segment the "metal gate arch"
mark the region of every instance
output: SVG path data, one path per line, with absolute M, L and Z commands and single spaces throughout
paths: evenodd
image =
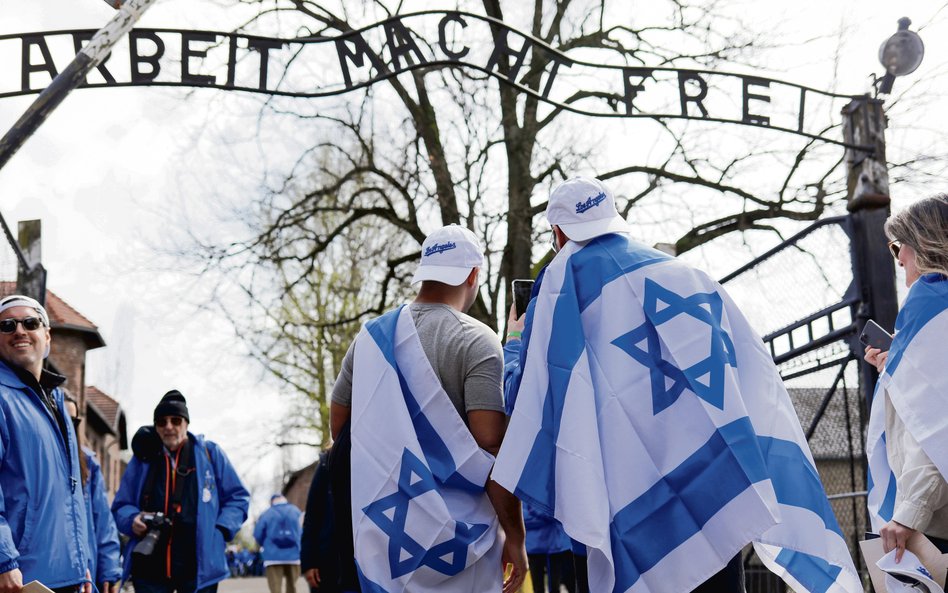
M 832 298 L 817 299 L 809 308 L 795 310 L 796 317 L 774 322 L 775 313 L 755 323 L 789 387 L 800 419 L 821 469 L 821 475 L 853 551 L 857 567 L 863 569 L 856 545 L 866 525 L 864 431 L 876 370 L 862 361 L 857 335 L 869 318 L 892 329 L 896 312 L 893 264 L 880 237 L 889 206 L 884 137 L 885 120 L 882 102 L 865 96 L 840 95 L 762 77 L 690 69 L 605 67 L 576 60 L 496 19 L 457 11 L 427 11 L 397 16 L 331 39 L 272 39 L 225 32 L 146 29 L 131 31 L 134 20 L 155 0 L 129 0 L 113 24 L 99 31 L 88 46 L 91 31 L 58 31 L 0 36 L 0 41 L 13 40 L 28 48 L 21 65 L 23 82 L 19 89 L 0 91 L 0 98 L 38 92 L 28 84 L 31 73 L 48 72 L 54 80 L 0 142 L 0 169 L 73 88 L 81 86 L 188 86 L 292 96 L 325 96 L 362 88 L 421 67 L 448 66 L 476 68 L 555 107 L 594 117 L 628 117 L 690 119 L 763 127 L 837 145 L 846 150 L 849 213 L 821 220 L 721 280 L 743 309 L 750 301 L 770 305 L 769 300 L 751 296 L 756 273 L 794 254 L 827 257 L 809 245 L 822 235 L 845 239 L 845 249 L 834 253 L 848 261 L 849 282 Z M 338 54 L 342 87 L 303 92 L 268 87 L 266 55 L 286 45 L 315 46 L 323 43 Z M 576 66 L 608 70 L 614 97 L 624 109 L 610 112 L 586 110 L 556 97 L 556 69 Z M 226 78 L 189 70 L 191 58 L 199 58 L 224 39 L 231 51 L 254 51 L 260 53 L 259 77 L 243 85 L 235 78 L 234 59 L 228 59 Z M 842 140 L 807 130 L 803 116 L 806 97 L 819 95 L 844 100 Z M 468 28 L 468 22 L 486 27 L 495 43 L 487 63 L 469 63 L 459 47 L 445 45 L 445 26 Z M 158 81 L 158 57 L 140 54 L 135 43 L 143 39 L 160 42 L 162 34 L 180 36 L 183 61 L 180 79 Z M 738 80 L 743 88 L 743 109 L 732 117 L 709 114 L 702 102 L 710 76 Z M 787 86 L 799 95 L 800 118 L 789 126 L 771 124 L 770 119 L 749 109 L 749 99 L 769 103 L 768 93 Z M 556 55 L 542 91 L 517 84 L 516 74 L 523 67 L 528 48 Z M 92 69 L 108 72 L 105 61 L 114 44 L 127 36 L 131 50 L 129 80 L 117 80 L 110 72 L 102 84 L 89 84 L 85 77 Z M 668 83 L 681 108 L 659 113 L 642 112 L 634 102 L 647 83 Z M 438 16 L 440 36 L 426 45 L 441 48 L 444 55 L 430 59 L 412 42 L 407 20 Z M 58 74 L 45 38 L 68 35 L 79 52 L 75 60 Z M 366 40 L 367 33 L 380 27 L 400 41 L 388 63 Z M 30 265 L 5 228 L 8 243 L 19 268 L 36 276 L 43 271 Z M 791 278 L 786 294 L 799 296 L 807 289 L 806 282 Z M 750 591 L 771 590 L 768 583 L 756 582 L 750 570 Z M 42 62 L 30 62 L 29 49 L 35 45 L 43 56 Z M 371 65 L 369 78 L 358 79 L 363 63 Z M 523 45 L 519 50 L 509 45 L 510 35 Z M 701 92 L 688 92 L 686 83 L 696 83 Z M 154 77 L 139 67 L 151 63 Z M 793 266 L 784 266 L 784 271 L 798 272 Z M 501 59 L 508 68 L 495 68 Z M 42 298 L 43 282 L 35 295 Z M 747 556 L 749 570 L 755 563 Z M 772 590 L 784 590 L 781 582 Z

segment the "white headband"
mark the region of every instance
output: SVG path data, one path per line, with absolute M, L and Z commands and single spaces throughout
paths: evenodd
M 14 307 L 26 307 L 34 309 L 39 315 L 44 325 L 49 328 L 50 324 L 48 315 L 44 307 L 37 301 L 29 297 L 22 295 L 11 295 L 0 300 L 0 313 Z

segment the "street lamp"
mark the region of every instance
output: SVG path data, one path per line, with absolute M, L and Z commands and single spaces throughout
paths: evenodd
M 924 45 L 921 38 L 916 32 L 907 30 L 912 21 L 905 16 L 898 20 L 898 31 L 883 43 L 879 50 L 879 60 L 887 72 L 880 81 L 879 93 L 887 95 L 891 92 L 895 77 L 909 74 L 915 71 L 920 64 L 924 55 Z

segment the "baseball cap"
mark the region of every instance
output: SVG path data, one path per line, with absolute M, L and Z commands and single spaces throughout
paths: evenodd
M 452 223 L 433 232 L 423 242 L 420 263 L 412 279 L 412 284 L 427 280 L 437 281 L 453 286 L 458 286 L 465 281 L 473 268 L 482 266 L 484 260 L 483 249 L 472 231 Z
M 877 563 L 878 568 L 886 573 L 885 581 L 887 590 L 891 593 L 904 591 L 914 593 L 924 592 L 931 593 L 944 593 L 943 589 L 935 582 L 932 575 L 924 566 L 919 558 L 909 550 L 904 551 L 901 562 L 895 563 L 895 557 L 897 550 L 894 549 L 880 559 Z
M 579 176 L 567 180 L 556 187 L 551 193 L 546 212 L 548 224 L 559 226 L 573 241 L 585 241 L 604 234 L 630 231 L 630 227 L 617 211 L 613 192 L 598 179 Z

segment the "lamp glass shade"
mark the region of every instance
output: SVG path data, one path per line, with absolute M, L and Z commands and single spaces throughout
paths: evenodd
M 902 76 L 914 72 L 920 64 L 924 55 L 924 45 L 919 35 L 913 31 L 903 30 L 894 34 L 880 47 L 879 54 L 880 63 L 884 66 L 886 72 L 895 76 Z

